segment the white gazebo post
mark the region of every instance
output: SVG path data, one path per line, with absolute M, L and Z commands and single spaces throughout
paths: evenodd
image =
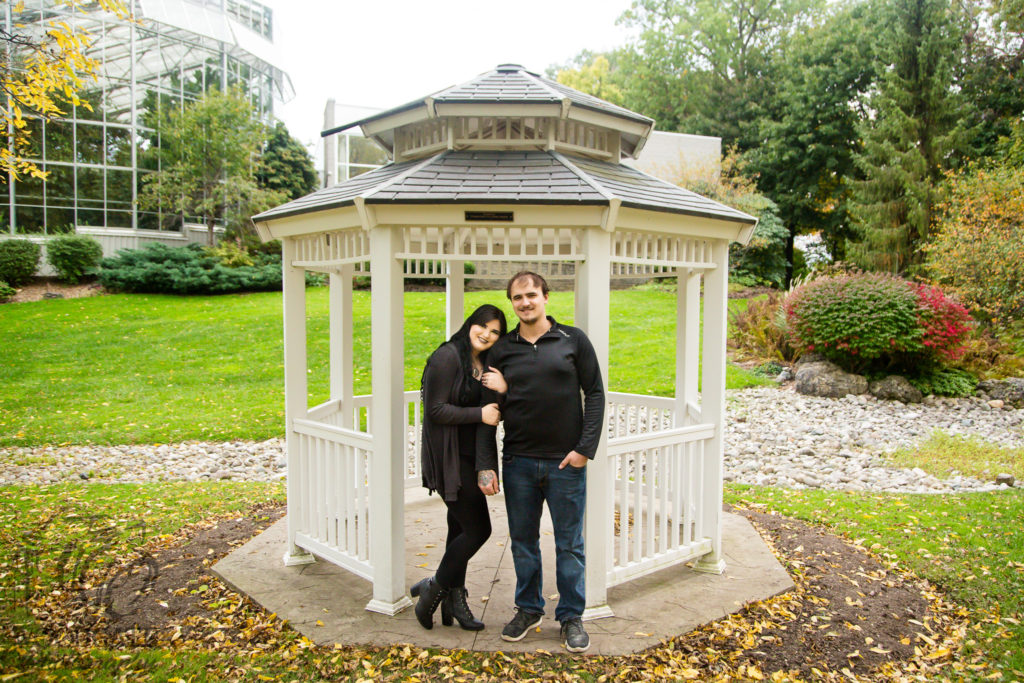
M 447 333 L 446 338 L 455 333 L 462 325 L 464 313 L 464 261 L 458 260 L 448 260 L 446 270 L 446 327 Z
M 698 378 L 700 366 L 700 290 L 701 272 L 692 268 L 681 268 L 676 270 L 677 280 L 676 376 L 675 389 L 675 427 L 683 427 L 693 423 L 698 417 L 693 413 L 698 404 L 699 392 Z
M 588 620 L 613 616 L 607 597 L 607 585 L 610 532 L 608 522 L 612 517 L 613 500 L 607 453 L 607 430 L 602 428 L 596 456 L 586 469 L 587 497 L 585 519 L 586 566 L 585 573 L 586 597 L 584 618 Z M 578 279 L 575 295 L 575 324 L 585 331 L 593 346 L 601 369 L 603 386 L 608 393 L 608 368 L 610 344 L 609 318 L 610 300 L 610 232 L 598 226 L 583 229 L 583 249 L 586 259 L 577 265 Z
M 301 483 L 298 473 L 304 470 L 298 465 L 301 457 L 299 437 L 294 428 L 294 420 L 307 417 L 307 376 L 305 270 L 291 265 L 295 259 L 295 242 L 287 239 L 282 241 L 283 321 L 285 388 L 286 438 L 287 462 L 289 475 L 287 479 L 287 495 L 289 501 L 298 500 Z M 287 518 L 288 543 L 284 559 L 287 566 L 312 563 L 316 560 L 312 554 L 296 545 L 295 540 L 303 521 L 297 515 L 289 514 Z
M 330 379 L 330 397 L 332 401 L 338 401 L 340 408 L 340 426 L 350 429 L 353 428 L 353 301 L 352 292 L 354 268 L 350 263 L 340 267 L 339 272 L 330 274 L 329 301 L 329 333 L 330 355 L 329 359 Z
M 401 252 L 400 230 L 393 227 L 376 225 L 370 228 L 372 388 L 370 423 L 373 445 L 369 474 L 372 494 L 370 498 L 370 560 L 373 570 L 373 597 L 365 609 L 393 616 L 412 603 L 405 592 L 404 519 L 404 482 L 407 424 L 404 397 L 404 335 L 403 270 L 396 254 Z
M 712 540 L 712 551 L 701 558 L 693 568 L 697 571 L 720 574 L 725 568 L 721 542 L 723 485 L 723 463 L 725 416 L 725 387 L 729 252 L 729 240 L 717 239 L 711 242 L 712 259 L 714 266 L 704 277 L 703 369 L 701 414 L 702 422 L 715 424 L 714 436 L 705 443 L 703 469 L 703 508 L 700 512 L 698 534 Z

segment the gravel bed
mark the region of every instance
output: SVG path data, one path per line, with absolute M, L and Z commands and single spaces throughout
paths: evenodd
M 730 392 L 727 397 L 728 422 L 725 439 L 725 480 L 740 483 L 789 487 L 927 493 L 1008 489 L 1008 484 L 996 484 L 997 471 L 982 480 L 954 473 L 942 480 L 917 469 L 893 468 L 886 463 L 885 454 L 900 448 L 909 448 L 927 439 L 937 429 L 953 435 L 975 436 L 1004 447 L 1024 447 L 1024 410 L 993 407 L 983 399 L 930 399 L 923 404 L 909 405 L 857 395 L 835 400 L 804 396 L 787 389 L 762 387 Z M 283 439 L 273 439 L 261 442 L 200 442 L 154 445 L 78 446 L 0 449 L 0 484 L 48 484 L 67 481 L 124 482 L 237 480 L 274 482 L 287 476 Z

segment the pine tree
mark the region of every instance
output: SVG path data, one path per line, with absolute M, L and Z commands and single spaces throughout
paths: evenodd
M 269 136 L 261 158 L 256 180 L 260 187 L 283 193 L 289 199 L 296 199 L 315 190 L 317 186 L 317 174 L 309 154 L 301 143 L 291 136 L 283 123 L 279 122 L 269 131 Z
M 960 46 L 958 27 L 950 0 L 892 0 L 881 7 L 882 17 L 878 53 L 883 65 L 877 90 L 869 101 L 874 115 L 862 124 L 863 151 L 855 159 L 865 179 L 855 184 L 852 211 L 858 240 L 848 246 L 848 255 L 862 267 L 901 273 L 921 262 L 918 246 L 929 236 L 940 181 L 963 137 L 960 124 L 963 102 L 953 87 L 953 70 Z

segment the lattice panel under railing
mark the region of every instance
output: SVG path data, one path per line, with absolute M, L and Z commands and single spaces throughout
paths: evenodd
M 537 262 L 580 261 L 584 259 L 577 230 L 573 228 L 517 227 L 488 227 L 410 228 L 403 232 L 403 251 L 395 256 L 404 259 L 434 260 L 439 259 L 487 261 L 527 260 Z
M 294 238 L 296 253 L 292 265 L 310 270 L 331 270 L 343 264 L 355 264 L 357 272 L 362 272 L 367 268 L 370 255 L 370 246 L 369 233 L 359 228 L 347 230 L 330 232 Z
M 690 268 L 708 270 L 715 267 L 711 240 L 662 235 L 632 231 L 616 231 L 611 237 L 611 249 L 612 273 L 616 275 L 633 275 L 670 273 L 676 268 Z

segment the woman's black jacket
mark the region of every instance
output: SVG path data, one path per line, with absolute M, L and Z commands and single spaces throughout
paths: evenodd
M 459 358 L 457 349 L 452 343 L 445 343 L 432 353 L 426 364 L 421 381 L 421 397 L 423 405 L 421 452 L 422 485 L 432 491 L 438 491 L 444 500 L 451 501 L 457 500 L 460 485 L 474 486 L 477 482 L 461 482 L 459 471 L 459 444 L 458 425 L 478 423 L 478 438 L 495 438 L 496 427 L 481 423 L 482 411 L 480 405 L 464 406 L 459 404 L 465 378 L 465 373 Z M 483 388 L 482 405 L 496 401 L 493 392 Z

